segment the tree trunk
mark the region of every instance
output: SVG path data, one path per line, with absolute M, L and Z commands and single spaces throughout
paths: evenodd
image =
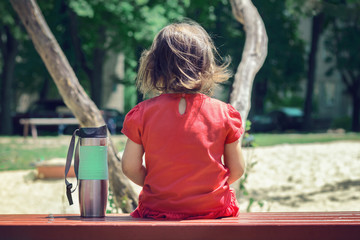
M 42 100 L 44 100 L 48 98 L 48 96 L 47 96 L 49 91 L 50 85 L 50 81 L 51 81 L 48 76 L 44 76 L 43 78 L 43 82 L 42 86 L 40 90 L 39 98 Z
M 90 65 L 86 58 L 85 54 L 81 46 L 81 41 L 79 37 L 78 24 L 78 17 L 74 11 L 64 3 L 64 6 L 68 14 L 69 18 L 69 27 L 71 35 L 71 41 L 73 45 L 75 53 L 75 57 L 80 64 L 79 65 L 86 74 L 90 82 L 91 97 L 95 104 L 100 108 L 102 107 L 103 87 L 103 83 L 102 79 L 103 73 L 103 65 L 105 60 L 106 52 L 103 48 L 99 47 L 95 47 L 93 52 L 92 63 L 93 68 L 89 68 Z M 98 37 L 97 46 L 102 46 L 106 40 L 106 35 L 104 27 L 99 27 L 98 32 Z
M 318 45 L 321 33 L 323 22 L 324 17 L 323 13 L 320 13 L 312 18 L 312 30 L 311 43 L 311 47 L 308 60 L 308 72 L 307 77 L 306 94 L 304 106 L 304 116 L 303 129 L 307 131 L 311 130 L 312 126 L 312 121 L 311 117 L 313 106 L 313 97 L 315 78 L 316 62 L 316 58 L 318 49 Z
M 64 3 L 64 7 L 65 7 L 69 17 L 68 26 L 71 36 L 71 42 L 73 46 L 76 59 L 74 69 L 75 67 L 75 71 L 77 71 L 81 68 L 85 73 L 88 76 L 89 80 L 93 70 L 88 66 L 88 63 L 84 52 L 82 49 L 81 45 L 81 41 L 79 37 L 78 24 L 77 14 Z
M 263 21 L 256 8 L 250 0 L 231 0 L 232 9 L 234 17 L 241 23 L 243 23 L 246 34 L 246 39 L 241 61 L 238 67 L 233 85 L 233 88 L 230 99 L 230 103 L 240 112 L 243 122 L 243 126 L 245 130 L 246 121 L 251 105 L 251 95 L 253 82 L 256 74 L 262 66 L 267 55 L 267 49 L 268 39 Z
M 352 125 L 351 130 L 354 132 L 360 132 L 360 77 L 356 78 L 358 79 L 353 79 L 353 89 L 351 89 L 352 101 L 353 102 L 352 105 L 353 106 L 352 111 Z
M 89 76 L 91 81 L 91 97 L 96 105 L 100 108 L 102 107 L 103 85 L 102 76 L 103 78 L 103 64 L 105 60 L 105 56 L 106 54 L 105 50 L 101 47 L 98 47 L 105 43 L 106 38 L 105 33 L 103 26 L 98 31 L 99 40 L 97 44 L 99 46 L 94 49 L 93 56 L 93 69 L 92 74 L 93 75 Z
M 359 95 L 357 96 L 353 96 L 353 100 L 352 123 L 352 131 L 355 132 L 360 132 L 360 117 L 359 119 L 360 111 L 360 97 Z
M 104 125 L 105 123 L 100 112 L 96 106 L 87 95 L 79 82 L 68 61 L 49 28 L 35 0 L 11 0 L 11 4 L 21 19 L 38 52 L 46 66 L 56 85 L 65 103 L 80 122 L 81 126 L 88 127 L 92 127 Z M 137 195 L 133 190 L 129 182 L 122 172 L 120 165 L 120 160 L 116 156 L 116 151 L 109 137 L 108 157 L 109 167 L 110 187 L 114 194 L 115 202 L 125 212 L 130 212 L 137 204 Z
M 3 65 L 1 77 L 2 78 L 1 87 L 1 103 L 0 130 L 0 134 L 5 135 L 11 135 L 13 131 L 12 114 L 13 110 L 13 85 L 14 79 L 15 59 L 17 55 L 18 49 L 18 42 L 12 34 L 9 27 L 5 25 L 4 30 L 4 34 L 6 39 L 4 44 L 2 43 L 1 48 L 3 59 Z M 0 41 L 4 41 L 2 38 Z
M 253 88 L 252 99 L 252 103 L 254 106 L 254 110 L 256 110 L 252 112 L 255 114 L 264 114 L 265 106 L 265 99 L 268 88 L 268 78 L 264 78 L 263 81 L 258 81 L 254 82 Z

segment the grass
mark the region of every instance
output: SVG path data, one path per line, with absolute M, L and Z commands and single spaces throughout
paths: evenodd
M 270 146 L 282 144 L 294 144 L 313 143 L 317 143 L 337 141 L 360 141 L 360 133 L 347 133 L 341 134 L 323 133 L 319 133 L 313 134 L 315 133 L 303 134 L 263 134 L 257 133 L 259 134 L 253 134 L 256 146 Z
M 22 137 L 0 137 L 0 171 L 16 170 L 25 169 L 31 169 L 35 168 L 35 164 L 44 160 L 49 160 L 55 158 L 66 158 L 67 152 L 71 138 L 71 136 L 53 136 L 49 137 L 39 137 L 36 139 L 29 137 L 25 139 Z M 116 147 L 119 151 L 124 148 L 125 140 L 124 136 L 113 136 L 112 139 Z
M 55 158 L 66 158 L 67 150 L 70 142 L 71 136 L 64 136 L 40 137 L 36 139 L 19 137 L 0 137 L 0 171 L 27 169 L 31 169 L 35 168 L 35 163 L 45 160 L 49 160 Z M 327 142 L 345 140 L 356 141 L 360 141 L 360 133 L 348 133 L 344 134 L 253 134 L 256 146 L 270 146 L 280 144 L 309 143 L 320 142 Z M 118 151 L 121 151 L 124 147 L 126 138 L 123 135 L 111 136 Z

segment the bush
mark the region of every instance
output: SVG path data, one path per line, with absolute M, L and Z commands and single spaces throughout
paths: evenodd
M 351 118 L 346 116 L 342 117 L 341 117 L 334 119 L 331 125 L 332 130 L 333 129 L 336 129 L 341 128 L 347 130 L 345 131 L 350 131 L 351 129 Z

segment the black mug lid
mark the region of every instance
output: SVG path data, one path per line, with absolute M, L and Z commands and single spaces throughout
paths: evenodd
M 85 128 L 81 128 L 80 127 L 78 136 L 82 138 L 106 138 L 107 136 L 107 127 L 105 124 L 104 126 L 98 127 Z

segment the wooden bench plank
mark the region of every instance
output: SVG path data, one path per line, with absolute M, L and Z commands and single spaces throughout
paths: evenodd
M 227 239 L 274 239 L 278 240 L 285 239 L 351 239 L 358 240 L 360 235 L 360 212 L 327 212 L 323 213 L 243 213 L 237 218 L 230 218 L 206 220 L 158 221 L 147 219 L 135 219 L 126 214 L 116 214 L 108 215 L 104 218 L 82 218 L 77 215 L 0 215 L 0 239 L 64 239 L 68 237 L 85 239 L 204 239 L 209 240 L 214 239 L 218 240 Z

